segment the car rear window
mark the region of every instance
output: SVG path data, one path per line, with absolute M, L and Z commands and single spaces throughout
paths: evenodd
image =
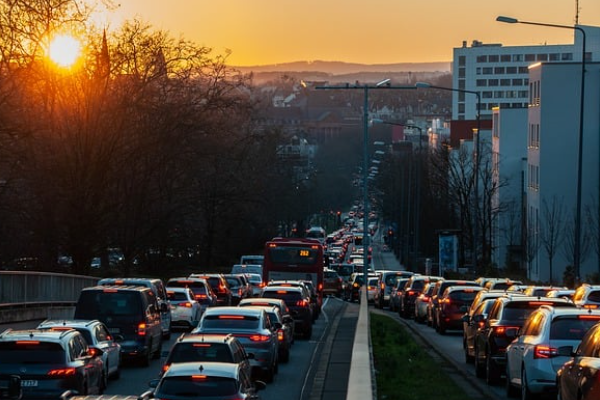
M 586 332 L 593 326 L 599 322 L 600 322 L 600 316 L 594 316 L 586 315 L 584 316 L 570 316 L 558 317 L 553 320 L 551 324 L 550 335 L 550 340 L 576 340 L 581 341 Z
M 186 294 L 182 292 L 167 292 L 168 299 L 171 301 L 176 302 L 184 301 L 188 301 L 188 298 Z
M 594 302 L 596 303 L 600 303 L 600 291 L 591 291 L 588 297 L 588 301 Z
M 94 290 L 82 291 L 76 307 L 75 316 L 79 319 L 104 319 L 109 316 L 136 316 L 143 312 L 141 304 L 141 299 L 140 292 L 132 291 L 115 291 L 108 289 L 103 290 Z
M 423 280 L 416 280 L 412 282 L 411 288 L 415 290 L 422 290 L 424 287 L 426 282 Z
M 156 398 L 169 398 L 174 397 L 195 399 L 196 398 L 234 396 L 237 392 L 237 384 L 236 379 L 220 377 L 206 376 L 199 373 L 197 377 L 193 376 L 185 376 L 164 378 L 157 389 Z
M 264 290 L 262 296 L 262 297 L 271 298 L 276 298 L 284 300 L 288 306 L 294 305 L 297 301 L 302 299 L 301 293 L 297 291 L 277 290 Z
M 468 290 L 462 290 L 454 291 L 449 294 L 449 298 L 452 300 L 467 302 L 472 302 L 477 294 L 478 292 L 474 290 L 470 290 L 466 289 Z
M 58 364 L 65 363 L 65 352 L 59 343 L 32 341 L 18 341 L 16 342 L 0 342 L 0 364 Z
M 259 318 L 254 316 L 228 315 L 220 314 L 222 315 L 206 315 L 202 321 L 202 329 L 257 329 L 259 326 Z
M 223 362 L 230 363 L 234 361 L 230 350 L 227 344 L 223 343 L 180 343 L 175 345 L 169 354 L 168 362 L 171 363 L 194 362 L 200 362 L 204 361 L 209 362 Z
M 552 305 L 555 307 L 574 307 L 573 303 L 557 303 L 534 301 L 514 301 L 506 304 L 501 317 L 503 319 L 515 321 L 523 321 L 528 318 L 529 315 L 543 304 L 547 304 Z

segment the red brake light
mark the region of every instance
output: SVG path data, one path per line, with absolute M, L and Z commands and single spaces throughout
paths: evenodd
M 203 294 L 197 294 L 193 296 L 197 299 L 206 299 L 207 297 L 207 295 Z
M 493 328 L 496 335 L 501 336 L 506 336 L 507 334 L 508 333 L 512 331 L 512 332 L 516 333 L 517 330 L 518 332 L 519 327 L 507 326 L 497 326 Z
M 250 335 L 249 338 L 251 341 L 256 342 L 263 342 L 268 341 L 270 340 L 270 336 L 266 335 Z
M 193 343 L 193 347 L 211 347 L 211 344 L 203 343 Z
M 534 359 L 535 359 L 544 358 L 542 359 L 552 358 L 558 356 L 558 352 L 557 348 L 541 345 L 537 345 L 534 349 Z
M 578 319 L 585 320 L 600 320 L 600 316 L 594 315 L 580 315 L 579 314 Z
M 422 302 L 428 303 L 430 300 L 431 299 L 427 296 L 423 296 L 422 298 Z
M 282 342 L 283 340 L 284 342 L 284 334 L 283 330 L 279 329 L 277 332 L 278 341 Z
M 16 341 L 16 344 L 19 345 L 37 345 L 41 342 L 37 341 Z
M 137 328 L 137 332 L 139 336 L 145 336 L 146 334 L 146 324 L 144 323 L 140 323 Z
M 416 291 L 410 290 L 408 292 L 408 296 L 414 296 L 415 292 Z
M 184 302 L 186 303 L 181 303 L 180 306 L 187 308 L 192 308 L 192 304 L 189 302 Z
M 306 307 L 308 305 L 307 301 L 302 299 L 303 300 L 299 300 L 296 302 L 296 306 L 302 307 Z
M 163 365 L 162 369 L 163 373 L 167 371 L 170 365 L 171 364 L 166 364 L 164 365 Z
M 221 319 L 230 319 L 243 320 L 244 318 L 244 316 L 238 315 L 219 315 L 218 318 Z
M 73 368 L 64 368 L 62 369 L 56 369 L 50 370 L 47 374 L 48 376 L 55 377 L 59 377 L 70 376 L 75 375 L 77 369 Z
M 590 309 L 597 309 L 598 307 L 598 305 L 594 304 L 587 304 L 583 305 L 583 308 Z
M 208 377 L 205 375 L 191 375 L 192 379 L 199 380 L 205 379 Z

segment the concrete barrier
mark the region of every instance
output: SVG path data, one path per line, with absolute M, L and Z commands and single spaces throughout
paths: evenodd
M 353 346 L 353 351 L 346 400 L 372 400 L 374 397 L 375 387 L 373 383 L 373 368 L 370 337 L 369 312 L 366 290 L 361 290 L 360 307 L 359 313 Z

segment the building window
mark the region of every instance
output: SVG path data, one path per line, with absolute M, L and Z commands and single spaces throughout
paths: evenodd
M 505 68 L 503 67 L 495 67 L 494 69 L 494 73 L 497 74 L 504 74 L 505 72 Z
M 549 56 L 549 60 L 552 61 L 559 61 L 560 59 L 560 54 L 558 53 L 550 53 Z
M 495 91 L 494 94 L 494 98 L 504 98 L 504 92 L 502 91 Z
M 520 91 L 518 91 L 518 97 L 521 98 L 528 98 L 529 92 L 530 91 L 524 90 Z
M 538 54 L 537 57 L 537 61 L 547 61 L 548 59 L 548 54 Z
M 492 75 L 493 73 L 493 68 L 491 67 L 484 67 L 483 70 L 483 74 L 486 75 Z
M 506 98 L 517 98 L 518 94 L 518 92 L 516 91 L 506 91 Z
M 535 58 L 535 54 L 525 54 L 525 60 L 526 62 L 535 61 L 536 57 Z
M 465 98 L 466 96 L 465 92 L 458 92 L 458 101 L 461 102 L 465 102 Z
M 481 92 L 482 98 L 486 99 L 493 98 L 493 92 L 491 91 L 483 91 Z
M 491 62 L 499 62 L 499 56 L 497 55 L 489 55 L 488 57 L 488 61 Z
M 506 73 L 509 74 L 516 74 L 517 72 L 517 67 L 513 67 L 515 66 L 511 67 L 507 67 L 506 69 Z
M 462 68 L 459 68 L 458 74 L 459 78 L 464 78 L 466 74 L 466 69 L 464 67 L 460 67 Z
M 523 55 L 521 54 L 514 54 L 513 57 L 513 62 L 522 62 L 523 60 Z
M 500 79 L 500 86 L 511 86 L 511 79 Z
M 585 55 L 585 61 L 587 62 L 591 62 L 592 60 L 592 53 L 590 52 L 586 52 Z
M 527 66 L 523 66 L 519 67 L 519 71 L 518 69 L 519 74 L 528 74 L 529 71 Z
M 466 56 L 462 55 L 463 56 L 459 56 L 458 63 L 459 66 L 465 66 L 466 64 Z
M 497 79 L 489 79 L 488 82 L 488 86 L 498 86 L 499 84 L 499 80 Z
M 476 86 L 480 87 L 485 86 L 487 86 L 487 80 L 485 79 L 477 79 L 476 82 Z
M 504 54 L 506 55 L 501 55 L 500 59 L 502 63 L 503 62 L 511 62 L 512 58 L 510 54 Z
M 529 82 L 529 78 L 524 78 L 524 86 L 528 86 Z
M 479 55 L 478 57 L 477 55 L 476 62 L 479 63 L 486 63 L 487 61 L 487 55 Z
M 481 75 L 481 67 L 477 67 L 476 70 L 476 75 Z
M 522 86 L 523 84 L 523 79 L 517 78 L 519 79 L 512 79 L 512 85 L 515 86 Z
M 464 114 L 465 112 L 465 105 L 464 103 L 460 103 L 459 105 L 458 103 L 458 112 Z
M 562 53 L 561 56 L 561 60 L 564 61 L 572 61 L 573 59 L 573 54 L 571 53 Z

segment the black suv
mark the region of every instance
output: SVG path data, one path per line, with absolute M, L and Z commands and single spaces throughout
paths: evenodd
M 150 288 L 139 286 L 130 286 L 117 285 L 113 286 L 96 286 L 82 289 L 76 306 L 74 319 L 98 319 L 108 327 L 110 333 L 121 339 L 120 344 L 123 358 L 138 358 L 144 366 L 148 366 L 151 358 L 160 358 L 162 347 L 162 337 L 161 316 L 156 296 Z
M 189 362 L 214 362 L 235 363 L 240 364 L 250 377 L 251 371 L 250 358 L 255 357 L 252 355 L 248 355 L 240 341 L 232 334 L 223 335 L 219 334 L 184 334 L 177 339 L 167 354 L 161 373 L 161 375 L 169 368 L 171 364 Z
M 312 335 L 312 330 L 313 318 L 311 306 L 311 299 L 306 295 L 304 290 L 300 287 L 280 286 L 266 286 L 262 292 L 261 297 L 268 298 L 276 298 L 284 300 L 290 311 L 290 313 L 294 319 L 295 323 L 295 333 L 301 333 L 305 339 L 310 339 Z
M 479 377 L 485 377 L 488 384 L 497 384 L 506 368 L 506 348 L 516 337 L 518 332 L 530 314 L 542 305 L 550 305 L 554 307 L 577 307 L 571 302 L 563 298 L 534 297 L 519 295 L 506 295 L 496 299 L 483 326 L 475 333 L 474 348 L 474 358 L 476 374 Z
M 46 399 L 51 398 L 58 399 L 66 390 L 74 390 L 83 395 L 90 393 L 102 394 L 107 385 L 107 377 L 104 373 L 101 350 L 89 346 L 81 333 L 74 329 L 60 331 L 31 329 L 27 330 L 15 330 L 9 329 L 0 334 L 0 375 L 20 375 L 23 399 Z

